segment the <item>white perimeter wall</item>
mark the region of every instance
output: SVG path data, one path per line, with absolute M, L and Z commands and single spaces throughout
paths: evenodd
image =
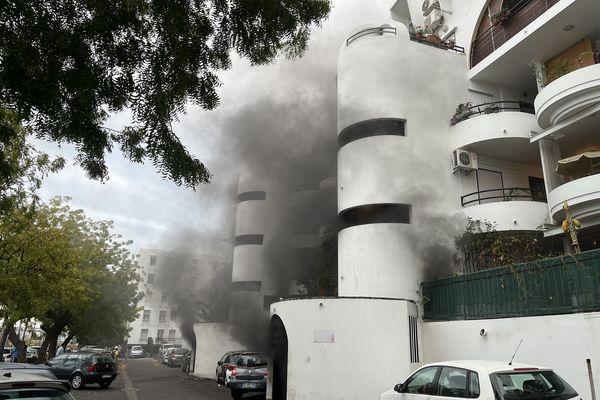
M 502 360 L 509 360 L 521 339 L 524 339 L 515 359 L 521 363 L 535 364 L 553 369 L 578 391 L 582 399 L 591 400 L 591 393 L 585 359 L 591 359 L 595 379 L 596 399 L 600 397 L 600 313 L 582 313 L 550 316 L 464 321 L 436 322 L 425 322 L 421 326 L 424 362 L 437 362 L 446 360 L 467 359 Z M 479 333 L 482 328 L 488 332 L 482 337 Z
M 378 399 L 381 393 L 392 388 L 409 374 L 411 369 L 409 347 L 408 315 L 416 313 L 416 306 L 408 301 L 352 298 L 291 300 L 275 303 L 271 306 L 271 314 L 279 316 L 285 327 L 288 338 L 288 359 L 287 400 L 359 400 Z M 329 336 L 332 340 L 327 343 L 317 343 Z
M 231 325 L 227 323 L 198 323 L 193 326 L 196 337 L 196 353 L 194 375 L 201 377 L 215 379 L 215 375 L 217 363 L 225 353 L 229 351 L 243 349 L 243 346 L 231 336 Z

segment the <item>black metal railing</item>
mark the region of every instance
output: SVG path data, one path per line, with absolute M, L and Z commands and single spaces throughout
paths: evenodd
M 522 0 L 506 11 L 505 17 L 480 34 L 473 40 L 471 48 L 471 68 L 475 66 L 515 35 L 540 16 L 560 0 Z
M 489 102 L 471 106 L 470 103 L 464 104 L 458 107 L 454 115 L 451 120 L 451 124 L 454 125 L 471 117 L 484 114 L 488 114 L 506 111 L 515 111 L 532 114 L 535 114 L 534 104 L 521 101 L 498 101 L 496 102 Z
M 540 202 L 546 202 L 547 200 L 545 191 L 541 189 L 537 189 L 514 187 L 510 187 L 508 188 L 503 188 L 482 190 L 461 196 L 461 204 L 463 207 L 473 203 L 482 204 L 482 202 L 496 202 L 520 200 L 526 200 Z
M 415 33 L 411 33 L 409 38 L 413 41 L 430 46 L 445 50 L 451 50 L 461 54 L 465 53 L 464 47 L 456 45 L 453 40 L 441 41 L 443 40 L 430 41 L 426 35 L 419 35 Z
M 387 33 L 395 35 L 397 34 L 396 28 L 389 26 L 378 26 L 380 27 L 367 28 L 359 31 L 354 34 L 347 39 L 346 46 L 350 45 L 354 41 L 362 37 L 367 36 L 375 35 L 382 36 Z

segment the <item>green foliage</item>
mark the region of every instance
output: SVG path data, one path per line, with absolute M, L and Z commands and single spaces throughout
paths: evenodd
M 194 188 L 210 180 L 210 174 L 203 164 L 186 150 L 170 126 L 189 101 L 206 109 L 214 109 L 219 104 L 217 71 L 231 67 L 230 54 L 233 50 L 256 65 L 271 62 L 280 52 L 292 57 L 300 56 L 306 50 L 311 27 L 320 24 L 330 13 L 330 0 L 288 0 L 276 1 L 254 0 L 192 0 L 170 1 L 133 0 L 123 1 L 39 0 L 23 1 L 7 0 L 0 3 L 0 100 L 17 110 L 19 115 L 30 123 L 37 135 L 59 142 L 73 143 L 79 152 L 77 160 L 92 179 L 107 179 L 108 173 L 104 155 L 117 145 L 128 159 L 134 162 L 151 161 L 162 175 L 178 184 Z M 123 110 L 133 111 L 133 124 L 117 134 L 102 127 L 108 115 Z
M 40 188 L 42 181 L 49 173 L 59 171 L 64 165 L 64 159 L 58 158 L 51 160 L 47 154 L 38 151 L 26 141 L 30 130 L 22 125 L 17 115 L 14 111 L 0 106 L 0 216 L 15 207 L 30 205 L 35 205 L 39 200 L 35 192 Z
M 298 285 L 305 287 L 309 296 L 328 296 L 337 295 L 338 275 L 337 265 L 338 261 L 338 250 L 337 235 L 333 235 L 327 239 L 322 243 L 316 258 L 315 262 L 311 263 L 301 270 L 297 280 Z
M 541 258 L 554 256 L 553 250 L 543 243 L 541 232 L 521 231 L 496 231 L 495 224 L 486 220 L 482 221 L 468 218 L 465 233 L 455 238 L 455 244 L 460 253 L 456 255 L 456 262 L 462 264 L 466 272 L 498 267 L 537 260 Z

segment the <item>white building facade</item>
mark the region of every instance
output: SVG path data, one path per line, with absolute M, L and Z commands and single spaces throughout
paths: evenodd
M 496 231 L 541 232 L 546 236 L 562 235 L 563 203 L 568 202 L 570 215 L 583 223 L 579 233 L 582 250 L 598 248 L 600 220 L 600 62 L 600 2 L 593 0 L 398 0 L 391 9 L 391 19 L 356 28 L 342 45 L 338 65 L 338 214 L 344 226 L 338 235 L 338 298 L 282 301 L 271 306 L 275 345 L 271 387 L 273 399 L 338 399 L 373 399 L 403 380 L 422 363 L 452 359 L 509 359 L 521 336 L 530 346 L 520 361 L 554 367 L 587 399 L 592 397 L 585 361 L 599 355 L 595 341 L 597 313 L 573 314 L 566 317 L 544 316 L 473 321 L 423 322 L 421 284 L 439 264 L 431 261 L 441 249 L 454 247 L 453 238 L 463 230 L 467 219 L 492 222 Z M 549 356 L 545 348 L 563 348 L 562 353 Z M 571 342 L 578 342 L 572 353 L 565 353 Z M 565 239 L 565 249 L 570 251 L 571 243 Z

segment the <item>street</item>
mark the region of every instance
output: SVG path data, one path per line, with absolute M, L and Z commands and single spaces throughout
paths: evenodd
M 182 373 L 180 368 L 171 368 L 161 365 L 159 361 L 151 358 L 120 360 L 118 377 L 108 389 L 102 389 L 97 385 L 90 385 L 72 393 L 77 400 L 161 400 L 165 399 L 188 400 L 220 400 L 231 399 L 229 391 L 222 387 L 217 386 L 214 380 L 202 379 Z

